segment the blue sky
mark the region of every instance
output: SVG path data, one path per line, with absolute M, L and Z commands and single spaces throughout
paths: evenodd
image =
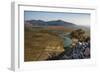
M 24 20 L 41 20 L 48 21 L 57 20 L 61 20 L 69 22 L 74 23 L 78 25 L 80 25 L 89 26 L 90 24 L 90 14 L 82 13 L 71 13 L 57 12 L 44 12 L 40 11 L 42 12 L 38 11 L 24 11 Z

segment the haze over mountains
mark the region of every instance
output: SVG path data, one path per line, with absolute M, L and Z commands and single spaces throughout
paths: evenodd
M 88 26 L 83 26 L 79 25 L 69 22 L 68 22 L 61 20 L 54 20 L 50 21 L 36 20 L 26 20 L 28 21 L 24 21 L 25 26 L 36 27 L 47 27 L 55 29 L 56 28 L 57 29 L 61 29 L 65 28 L 70 29 L 81 29 L 79 28 L 86 30 L 86 31 L 90 31 L 90 27 Z
M 62 20 L 57 20 L 49 21 L 37 20 L 29 20 L 25 21 L 26 26 L 27 24 L 30 25 L 32 24 L 32 26 L 58 26 L 71 27 L 71 26 L 75 27 L 77 25 L 75 24 L 70 22 L 66 22 Z

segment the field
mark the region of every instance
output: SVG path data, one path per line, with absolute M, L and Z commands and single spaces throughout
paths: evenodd
M 25 48 L 24 52 L 25 50 L 24 54 L 25 52 L 24 56 L 24 60 L 27 61 L 40 61 L 45 60 L 53 56 L 54 55 L 58 55 L 62 52 L 64 51 L 63 40 L 59 37 L 57 33 L 53 32 L 50 32 L 50 29 L 46 29 L 38 27 L 32 27 L 34 28 L 29 27 L 27 28 L 26 26 L 24 32 L 25 30 L 25 38 L 24 36 L 25 41 L 24 46 L 25 44 Z

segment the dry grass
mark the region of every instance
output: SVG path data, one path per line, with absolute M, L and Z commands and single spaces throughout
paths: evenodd
M 24 40 L 25 38 L 24 47 L 25 47 L 24 54 L 24 61 L 40 61 L 48 59 L 50 57 L 55 53 L 57 54 L 55 55 L 59 54 L 64 51 L 63 45 L 63 41 L 56 33 L 52 33 L 48 32 L 48 30 L 47 29 L 43 30 L 33 30 L 29 28 L 25 28 L 24 32 L 25 31 L 24 37 L 25 35 Z

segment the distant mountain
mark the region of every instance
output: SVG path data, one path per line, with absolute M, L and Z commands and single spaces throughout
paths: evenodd
M 54 21 L 49 21 L 47 22 L 49 26 L 74 26 L 75 24 L 68 22 L 67 22 L 60 20 L 56 20 Z
M 36 20 L 26 20 L 28 21 L 24 21 L 25 25 L 26 26 L 30 26 L 34 27 L 37 26 L 35 27 L 41 26 L 45 27 L 43 26 L 47 27 L 45 26 L 51 27 L 52 26 L 56 27 L 61 26 L 62 27 L 63 26 L 65 28 L 73 28 L 74 29 L 79 28 L 79 26 L 73 23 L 64 21 L 62 20 L 58 20 L 50 21 Z
M 33 25 L 31 26 L 47 26 L 48 25 L 45 21 L 39 20 L 29 20 L 25 21 L 25 23 L 27 25 L 26 23 L 31 24 Z

